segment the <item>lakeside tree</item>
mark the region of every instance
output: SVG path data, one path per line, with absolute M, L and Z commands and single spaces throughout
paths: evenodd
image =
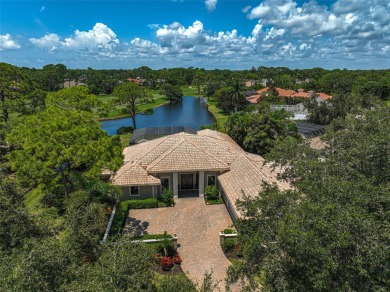
M 264 190 L 256 197 L 247 197 L 237 203 L 244 216 L 236 222 L 244 247 L 244 263 L 230 269 L 229 277 L 232 282 L 242 277 L 254 289 L 257 285 L 256 278 L 261 277 L 264 291 L 315 291 L 319 290 L 344 291 L 385 291 L 390 284 L 389 226 L 390 210 L 389 186 L 390 178 L 390 135 L 388 130 L 390 126 L 390 109 L 385 107 L 377 107 L 372 109 L 360 111 L 360 115 L 352 114 L 335 122 L 324 138 L 328 145 L 326 149 L 319 152 L 309 148 L 306 144 L 288 143 L 279 143 L 271 153 L 269 157 L 288 169 L 283 176 L 293 184 L 294 190 L 283 192 L 272 186 L 265 186 Z
M 183 97 L 183 93 L 180 88 L 179 86 L 174 85 L 167 83 L 163 85 L 161 90 L 160 92 L 163 96 L 164 94 L 166 98 L 170 103 L 174 103 L 181 102 Z
M 133 128 L 136 129 L 136 121 L 137 105 L 140 99 L 143 99 L 146 95 L 145 89 L 136 83 L 132 82 L 125 81 L 125 82 L 121 84 L 116 86 L 113 93 L 117 98 L 118 103 L 126 105 L 127 108 L 133 123 Z
M 14 145 L 15 149 L 8 155 L 11 167 L 21 179 L 33 186 L 42 183 L 48 186 L 60 177 L 66 196 L 68 192 L 68 176 L 73 169 L 89 175 L 97 175 L 105 168 L 115 170 L 122 164 L 119 143 L 108 136 L 106 132 L 101 129 L 99 122 L 95 120 L 91 113 L 61 109 L 57 107 L 50 107 L 35 115 L 24 117 L 7 137 L 7 141 Z
M 222 110 L 227 113 L 231 113 L 236 112 L 241 110 L 245 107 L 246 103 L 245 95 L 242 86 L 239 81 L 235 81 L 233 85 L 226 87 L 221 88 L 217 90 L 215 94 L 217 99 L 217 106 Z

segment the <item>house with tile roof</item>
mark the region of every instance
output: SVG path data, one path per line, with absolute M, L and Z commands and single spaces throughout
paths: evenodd
M 258 155 L 247 153 L 226 134 L 207 129 L 192 133 L 182 132 L 148 141 L 125 148 L 123 152 L 124 158 L 124 165 L 112 176 L 112 183 L 120 187 L 123 192 L 122 200 L 158 197 L 164 188 L 171 189 L 175 198 L 185 197 L 189 195 L 203 197 L 205 189 L 208 185 L 216 185 L 222 196 L 229 212 L 234 219 L 240 216 L 240 212 L 236 207 L 236 201 L 245 195 L 254 196 L 259 193 L 264 182 L 278 185 L 282 190 L 291 187 L 286 183 L 278 180 L 276 172 L 272 171 L 270 167 L 264 164 L 264 159 Z
M 288 90 L 281 88 L 275 87 L 274 89 L 279 97 L 297 98 L 301 98 L 306 99 L 316 96 L 320 101 L 327 100 L 332 98 L 332 96 L 324 93 L 316 93 L 312 91 L 305 92 L 304 89 L 299 89 L 296 91 L 292 90 Z M 246 100 L 250 103 L 256 104 L 258 101 L 261 97 L 270 93 L 271 89 L 270 87 L 266 87 L 262 89 L 257 91 L 256 94 L 247 97 Z

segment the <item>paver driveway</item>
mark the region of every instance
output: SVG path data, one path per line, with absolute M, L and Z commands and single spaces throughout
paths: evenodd
M 126 225 L 133 225 L 138 232 L 148 233 L 153 234 L 166 232 L 178 235 L 179 252 L 183 260 L 182 267 L 191 279 L 199 283 L 202 281 L 204 272 L 213 270 L 213 278 L 217 280 L 224 280 L 226 276 L 226 270 L 230 263 L 224 255 L 220 246 L 219 239 L 219 232 L 224 229 L 232 225 L 232 221 L 224 204 L 218 205 L 206 205 L 203 198 L 182 198 L 175 199 L 176 207 L 152 209 L 130 210 Z M 222 289 L 223 284 L 219 285 Z

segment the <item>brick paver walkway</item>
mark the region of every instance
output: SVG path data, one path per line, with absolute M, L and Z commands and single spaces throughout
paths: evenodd
M 224 229 L 232 225 L 232 221 L 224 204 L 218 205 L 206 205 L 203 198 L 181 198 L 175 200 L 177 206 L 168 208 L 134 210 L 130 210 L 127 222 L 128 227 L 132 226 L 140 232 L 146 232 L 152 234 L 167 232 L 178 236 L 179 252 L 183 260 L 182 265 L 183 270 L 188 273 L 189 278 L 201 284 L 205 271 L 213 271 L 213 278 L 221 282 L 220 287 L 223 292 L 224 283 L 222 283 L 226 276 L 226 271 L 230 263 L 224 255 L 220 246 L 219 239 L 219 232 Z

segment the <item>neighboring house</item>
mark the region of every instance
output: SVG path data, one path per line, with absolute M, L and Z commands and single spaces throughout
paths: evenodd
M 126 79 L 130 82 L 132 82 L 142 85 L 144 82 L 144 80 L 139 78 L 139 77 L 135 78 L 130 78 Z
M 272 171 L 270 167 L 264 164 L 264 160 L 261 156 L 244 152 L 228 135 L 215 131 L 207 129 L 193 134 L 184 132 L 155 139 L 124 148 L 124 164 L 112 177 L 113 184 L 120 186 L 123 192 L 122 199 L 158 197 L 164 188 L 171 189 L 175 198 L 184 197 L 189 195 L 203 197 L 206 186 L 211 185 L 217 186 L 233 219 L 241 215 L 236 206 L 237 199 L 243 199 L 244 195 L 254 196 L 259 193 L 264 182 L 278 185 L 282 190 L 291 187 L 286 183 L 277 180 L 277 173 Z
M 63 83 L 63 88 L 65 88 L 77 86 L 85 86 L 87 85 L 81 82 L 79 82 L 75 80 L 68 80 Z
M 304 89 L 299 89 L 296 91 L 292 90 L 288 90 L 281 88 L 275 87 L 277 88 L 274 88 L 277 93 L 279 97 L 301 98 L 310 98 L 314 96 L 320 101 L 327 100 L 332 98 L 333 97 L 324 93 L 316 93 L 312 91 L 305 92 Z M 250 103 L 257 103 L 260 98 L 264 95 L 268 95 L 271 88 L 267 87 L 257 91 L 257 93 L 247 97 L 246 100 Z

